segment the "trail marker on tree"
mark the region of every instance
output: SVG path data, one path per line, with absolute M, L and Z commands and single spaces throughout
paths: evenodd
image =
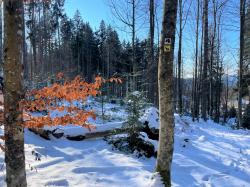
M 164 52 L 170 52 L 171 50 L 171 38 L 165 38 L 164 45 Z

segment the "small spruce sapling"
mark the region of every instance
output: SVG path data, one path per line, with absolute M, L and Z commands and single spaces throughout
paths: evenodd
M 126 110 L 128 117 L 127 121 L 125 122 L 123 127 L 129 129 L 129 136 L 130 138 L 134 138 L 138 137 L 139 133 L 139 129 L 142 127 L 142 123 L 139 120 L 140 117 L 143 109 L 144 109 L 146 105 L 146 101 L 145 97 L 143 93 L 138 91 L 137 91 L 130 93 L 125 100 L 126 106 L 127 104 Z
M 126 110 L 126 111 L 128 115 L 127 121 L 123 124 L 123 128 L 127 131 L 128 135 L 126 136 L 116 136 L 106 137 L 105 140 L 110 144 L 111 144 L 117 149 L 124 152 L 129 153 L 134 153 L 139 157 L 144 156 L 148 158 L 153 157 L 151 156 L 156 156 L 155 152 L 154 145 L 148 141 L 144 140 L 143 136 L 139 134 L 141 133 L 139 132 L 143 129 L 143 125 L 140 121 L 140 118 L 142 114 L 143 110 L 147 105 L 147 103 L 143 93 L 141 92 L 136 91 L 129 94 L 128 95 L 125 100 Z

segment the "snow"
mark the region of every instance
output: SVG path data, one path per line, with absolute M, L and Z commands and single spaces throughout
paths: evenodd
M 81 142 L 74 142 L 66 140 L 52 140 L 53 144 L 48 144 L 44 147 L 44 140 L 40 139 L 36 141 L 36 145 L 34 148 L 33 141 L 26 140 L 26 151 L 27 155 L 26 162 L 36 168 L 38 172 L 28 170 L 27 174 L 28 176 L 28 183 L 34 186 L 81 186 L 85 187 L 98 186 L 119 186 L 122 184 L 128 184 L 132 186 L 136 186 L 149 178 L 151 173 L 146 170 L 146 166 L 143 165 L 142 161 L 139 161 L 131 156 L 123 154 L 119 152 L 114 152 L 111 147 L 107 145 L 104 141 L 100 139 Z M 34 161 L 34 157 L 29 157 L 29 151 L 35 148 L 37 152 L 45 156 L 39 161 Z M 37 137 L 29 133 L 27 134 L 29 138 L 38 139 Z
M 203 135 L 199 137 L 198 140 L 200 142 L 204 142 L 206 139 L 207 138 Z
M 183 131 L 182 125 L 178 124 L 175 126 L 178 133 L 175 137 L 175 147 L 173 167 L 173 171 L 176 171 L 173 176 L 173 180 L 179 181 L 177 177 L 182 176 L 184 182 L 178 186 L 184 186 L 185 184 L 190 184 L 190 186 L 221 186 L 225 187 L 240 186 L 250 186 L 250 156 L 248 151 L 250 148 L 249 141 L 250 143 L 250 135 L 249 131 L 239 130 L 233 130 L 228 127 L 221 126 L 210 121 L 206 122 L 192 123 L 188 129 Z M 187 138 L 187 134 L 189 139 L 188 143 L 184 142 L 184 138 Z M 182 172 L 189 172 L 189 176 L 188 174 Z M 183 145 L 187 145 L 184 148 Z
M 88 98 L 88 105 L 84 106 L 86 110 L 94 110 L 97 115 L 97 119 L 95 120 L 91 119 L 88 119 L 88 123 L 93 124 L 95 125 L 96 129 L 92 129 L 90 132 L 88 129 L 80 127 L 81 126 L 72 125 L 70 124 L 66 126 L 50 127 L 46 126 L 45 129 L 47 130 L 51 130 L 51 131 L 55 129 L 61 130 L 63 131 L 65 136 L 70 136 L 85 135 L 86 133 L 97 132 L 115 129 L 116 128 L 120 128 L 123 124 L 127 117 L 127 115 L 124 108 L 117 104 L 104 103 L 104 114 L 107 119 L 105 120 L 102 119 L 102 116 L 101 103 L 97 102 L 90 98 L 89 100 Z M 56 117 L 65 115 L 65 112 L 53 111 L 54 112 L 50 112 L 52 117 Z M 78 103 L 74 102 L 74 105 L 81 107 L 82 105 Z M 70 104 L 65 102 L 63 104 L 66 106 Z
M 149 142 L 153 144 L 155 149 L 156 152 L 158 149 L 158 141 L 154 140 L 148 138 L 147 134 L 143 132 L 140 132 L 140 135 L 144 140 Z
M 146 109 L 144 113 L 140 119 L 140 120 L 143 124 L 146 120 L 147 121 L 149 122 L 149 127 L 153 128 L 153 127 L 158 129 L 159 127 L 159 112 L 157 108 L 153 107 L 150 107 Z
M 162 181 L 161 177 L 159 173 L 155 173 L 152 175 L 151 182 L 149 183 L 149 187 L 164 187 L 164 185 Z
M 50 141 L 45 140 L 30 132 L 25 129 L 25 146 L 27 179 L 30 187 L 56 186 L 83 187 L 128 187 L 159 187 L 163 186 L 159 174 L 155 173 L 155 158 L 138 158 L 134 155 L 129 155 L 115 150 L 102 139 L 98 139 L 86 140 L 77 142 L 68 140 L 65 138 L 58 139 L 54 138 Z M 172 169 L 172 181 L 173 187 L 246 187 L 250 186 L 250 131 L 244 130 L 234 130 L 227 125 L 223 126 L 209 121 L 192 122 L 190 117 L 181 117 L 175 114 L 175 136 L 174 151 Z M 126 115 L 124 107 L 117 105 L 105 103 L 105 114 L 111 116 L 110 120 L 102 120 L 99 116 L 96 121 L 92 121 L 97 127 L 96 131 L 120 127 L 126 119 Z M 149 121 L 149 125 L 158 129 L 158 110 L 150 106 L 145 113 L 140 119 Z M 83 134 L 90 131 L 85 129 L 71 125 L 59 128 L 67 134 Z M 6 187 L 4 179 L 5 175 L 4 154 L 0 151 L 0 187 Z M 100 103 L 93 102 L 91 107 L 100 114 Z M 157 141 L 150 140 L 144 132 L 140 135 L 154 144 L 157 150 Z M 37 154 L 41 160 L 36 160 Z M 1 129 L 0 134 L 4 133 Z

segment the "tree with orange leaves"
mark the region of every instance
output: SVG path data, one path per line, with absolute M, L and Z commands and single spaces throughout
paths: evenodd
M 75 106 L 74 102 L 85 102 L 88 97 L 95 97 L 102 92 L 99 91 L 103 84 L 109 82 L 122 83 L 121 79 L 113 77 L 107 80 L 101 77 L 97 76 L 93 83 L 88 83 L 83 80 L 80 76 L 75 77 L 72 81 L 64 81 L 63 73 L 59 73 L 57 77 L 57 82 L 49 87 L 45 87 L 41 89 L 37 90 L 33 90 L 26 93 L 25 98 L 19 103 L 19 107 L 24 111 L 20 116 L 23 120 L 22 126 L 29 128 L 41 128 L 45 126 L 56 126 L 60 125 L 64 126 L 70 124 L 77 125 L 88 128 L 90 130 L 96 127 L 92 125 L 87 123 L 88 118 L 96 118 L 95 111 L 86 111 L 76 106 Z M 50 114 L 55 111 L 57 111 L 66 114 L 59 117 L 54 117 Z M 38 111 L 48 111 L 48 115 L 37 116 L 33 114 Z M 0 115 L 0 122 L 3 122 L 3 115 Z
M 101 93 L 100 89 L 104 83 L 111 82 L 118 83 L 122 83 L 121 79 L 113 77 L 109 79 L 105 79 L 101 77 L 97 76 L 93 83 L 88 83 L 83 80 L 80 76 L 75 77 L 72 81 L 64 81 L 63 73 L 59 73 L 57 77 L 57 82 L 50 86 L 37 90 L 33 90 L 25 94 L 25 98 L 19 102 L 19 109 L 23 111 L 18 118 L 23 119 L 22 127 L 31 128 L 41 128 L 45 126 L 56 126 L 60 125 L 65 126 L 69 124 L 81 126 L 89 129 L 90 130 L 96 127 L 93 125 L 88 123 L 88 118 L 96 119 L 96 115 L 93 110 L 89 111 L 84 110 L 76 106 L 73 102 L 86 102 L 88 97 L 95 97 Z M 48 111 L 46 115 L 35 115 L 33 114 L 38 111 Z M 63 114 L 59 117 L 55 117 L 51 114 L 56 111 Z M 4 115 L 0 111 L 0 122 L 4 124 Z M 0 143 L 0 147 L 3 151 L 5 149 Z M 0 139 L 4 140 L 4 136 L 0 136 Z

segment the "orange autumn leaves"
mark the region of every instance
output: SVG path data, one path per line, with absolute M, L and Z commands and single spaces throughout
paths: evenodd
M 20 106 L 23 110 L 22 119 L 23 117 L 23 126 L 31 128 L 40 128 L 46 126 L 55 126 L 62 125 L 64 126 L 70 124 L 77 125 L 88 128 L 90 130 L 96 127 L 87 122 L 88 118 L 96 119 L 96 115 L 94 111 L 88 111 L 81 108 L 75 105 L 74 102 L 80 103 L 84 103 L 89 96 L 95 97 L 100 93 L 100 89 L 104 83 L 109 82 L 122 83 L 121 79 L 113 77 L 109 79 L 105 79 L 101 77 L 97 76 L 93 83 L 87 83 L 79 76 L 76 77 L 71 81 L 64 80 L 64 77 L 62 73 L 59 73 L 57 77 L 57 82 L 52 85 L 53 86 L 43 88 L 38 90 L 33 90 L 27 93 L 25 100 L 21 101 Z M 46 111 L 46 115 L 41 115 L 41 111 Z M 60 115 L 54 115 L 54 113 L 58 113 Z

